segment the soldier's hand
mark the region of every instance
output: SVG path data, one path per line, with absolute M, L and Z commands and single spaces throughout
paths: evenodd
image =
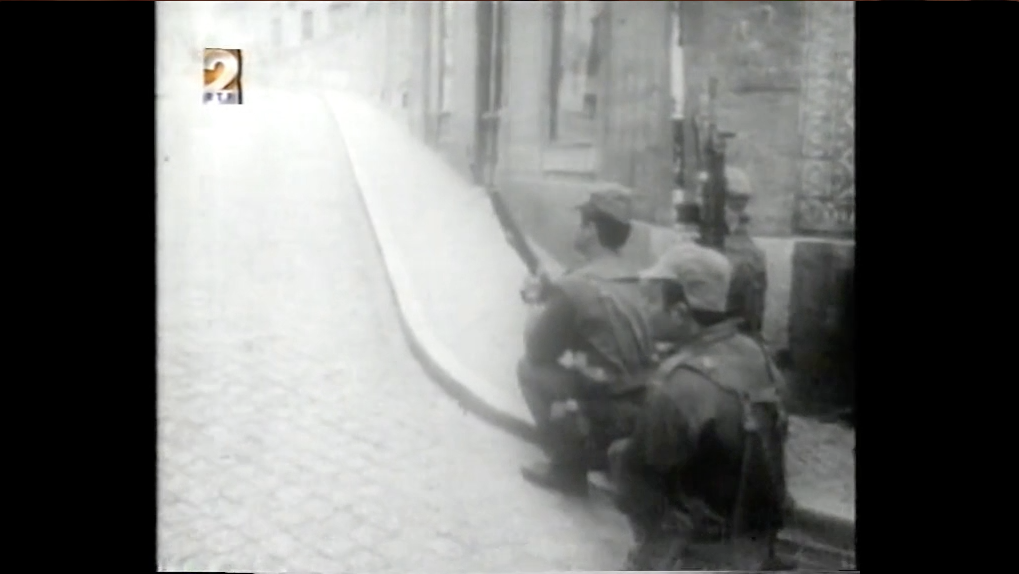
M 561 419 L 571 414 L 579 411 L 579 406 L 574 400 L 570 399 L 565 401 L 556 401 L 551 405 L 550 414 L 550 418 L 553 420 Z
M 539 269 L 537 273 L 526 278 L 520 291 L 521 297 L 523 301 L 529 304 L 540 304 L 543 298 L 545 288 L 549 281 L 548 275 L 543 269 Z

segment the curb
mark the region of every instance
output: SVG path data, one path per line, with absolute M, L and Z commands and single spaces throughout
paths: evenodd
M 399 321 L 409 347 L 430 377 L 466 411 L 470 412 L 482 420 L 532 444 L 538 444 L 537 430 L 533 424 L 492 405 L 463 380 L 481 378 L 457 360 L 449 349 L 437 341 L 430 331 L 407 279 L 408 275 L 396 254 L 391 232 L 374 214 L 373 203 L 361 186 L 363 178 L 343 133 L 341 121 L 326 101 L 327 107 L 333 115 L 335 129 L 346 150 L 343 160 L 347 162 L 352 172 L 359 202 L 372 230 L 375 247 L 387 271 L 390 293 L 397 307 Z
M 406 340 L 412 352 L 433 380 L 463 408 L 483 420 L 532 444 L 538 444 L 537 430 L 533 424 L 494 406 L 473 389 L 479 386 L 468 384 L 465 380 L 483 381 L 484 379 L 460 363 L 449 349 L 436 340 L 428 328 L 407 277 L 407 273 L 395 252 L 393 237 L 389 229 L 373 213 L 372 201 L 361 186 L 362 177 L 343 132 L 341 122 L 327 101 L 327 107 L 333 115 L 335 129 L 346 150 L 344 159 L 350 166 L 360 204 L 372 230 L 375 246 L 387 271 L 390 291 L 398 310 L 397 314 Z M 797 504 L 793 519 L 784 538 L 801 552 L 811 550 L 825 556 L 838 558 L 844 560 L 851 554 L 855 563 L 855 521 Z

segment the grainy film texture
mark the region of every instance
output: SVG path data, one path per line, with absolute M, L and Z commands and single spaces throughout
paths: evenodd
M 855 193 L 854 8 L 852 2 L 584 2 L 159 2 L 157 7 L 158 339 L 158 561 L 161 571 L 303 572 L 822 569 L 855 568 L 855 426 L 854 312 Z

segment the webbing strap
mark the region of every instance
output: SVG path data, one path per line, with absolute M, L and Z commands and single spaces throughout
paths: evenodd
M 699 367 L 688 362 L 692 355 L 689 351 L 682 351 L 666 359 L 660 366 L 659 373 L 667 377 L 679 369 L 685 369 L 698 374 L 724 391 L 736 395 L 740 402 L 743 415 L 743 428 L 749 435 L 756 436 L 765 452 L 765 463 L 772 486 L 776 491 L 781 487 L 780 472 L 774 467 L 768 440 L 753 414 L 753 406 L 760 404 L 773 405 L 777 410 L 777 425 L 784 425 L 786 413 L 782 405 L 781 397 L 775 384 L 777 378 L 774 373 L 771 361 L 762 345 L 758 341 L 758 346 L 764 356 L 770 386 L 750 392 L 720 381 Z M 741 529 L 744 500 L 749 471 L 749 463 L 754 441 L 748 438 L 745 443 L 732 524 L 731 538 L 735 538 Z

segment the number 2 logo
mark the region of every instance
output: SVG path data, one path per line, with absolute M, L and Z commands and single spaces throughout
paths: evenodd
M 240 50 L 232 49 L 206 49 L 204 53 L 204 86 L 206 91 L 216 92 L 228 89 L 238 90 L 240 86 L 241 56 Z M 223 67 L 217 75 L 217 66 Z

